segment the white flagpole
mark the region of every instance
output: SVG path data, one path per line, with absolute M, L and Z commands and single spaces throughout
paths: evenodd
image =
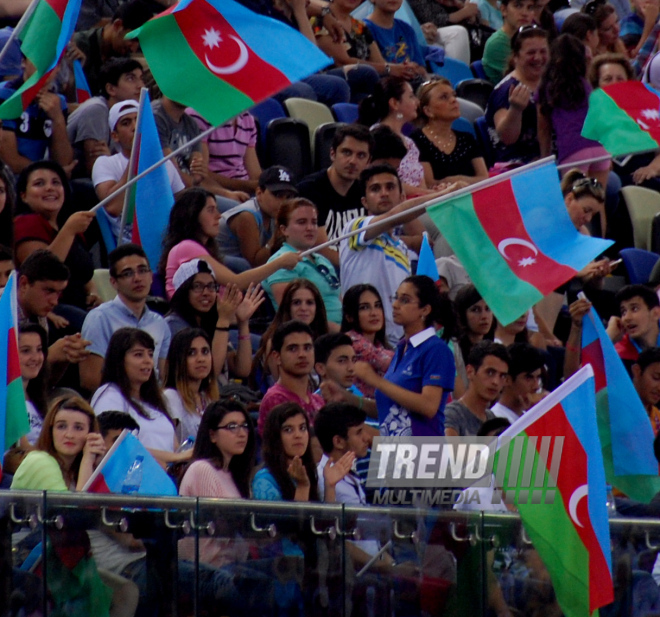
M 31 2 L 17 24 L 0 52 L 0 62 L 2 61 L 9 50 L 12 44 L 21 32 L 29 19 L 35 11 L 40 0 L 33 0 Z
M 380 227 L 386 223 L 392 223 L 402 218 L 409 216 L 411 213 L 424 210 L 429 207 L 452 200 L 456 198 L 499 183 L 517 174 L 545 165 L 554 161 L 556 157 L 550 156 L 498 175 L 484 180 L 450 193 L 439 198 L 433 199 L 418 205 L 407 210 L 378 221 L 376 224 L 367 226 L 350 232 L 307 250 L 301 253 L 301 257 L 305 257 L 311 254 L 344 240 L 364 232 L 375 227 Z
M 113 192 L 100 202 L 93 207 L 90 211 L 94 212 L 125 191 L 135 183 L 172 158 L 183 152 L 209 135 L 221 125 L 209 128 L 197 136 L 167 155 L 139 174 L 137 175 L 124 185 Z
M 139 135 L 141 135 L 141 124 L 147 91 L 148 92 L 146 88 L 142 88 L 140 94 L 134 137 L 128 167 L 129 171 L 129 175 L 127 179 L 127 183 L 132 179 L 131 175 L 135 165 L 138 149 L 137 145 Z M 126 222 L 128 207 L 129 192 L 125 191 L 124 198 L 119 235 L 117 241 L 118 246 L 122 244 Z M 136 214 L 134 209 L 133 217 L 135 218 Z

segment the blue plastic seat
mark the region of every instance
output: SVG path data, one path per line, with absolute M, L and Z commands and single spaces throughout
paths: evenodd
M 648 282 L 653 268 L 660 259 L 660 255 L 646 250 L 633 248 L 622 249 L 619 253 L 627 272 L 630 284 L 644 284 Z
M 488 79 L 484 69 L 482 60 L 477 60 L 471 63 L 470 67 L 475 78 L 484 80 L 488 81 Z
M 443 65 L 441 66 L 434 62 L 428 62 L 429 65 L 433 73 L 444 77 L 448 79 L 454 88 L 461 81 L 474 78 L 468 65 L 461 61 L 447 57 L 446 56 Z
M 466 118 L 458 117 L 452 124 L 452 129 L 463 132 L 470 133 L 473 137 L 477 138 L 474 127 Z
M 331 108 L 334 116 L 337 121 L 349 124 L 356 122 L 358 117 L 358 105 L 353 103 L 335 103 Z
M 286 113 L 282 105 L 275 98 L 267 98 L 260 103 L 252 107 L 249 111 L 256 119 L 259 124 L 259 129 L 260 133 L 259 138 L 262 145 L 266 143 L 266 135 L 269 122 L 274 119 L 286 117 Z

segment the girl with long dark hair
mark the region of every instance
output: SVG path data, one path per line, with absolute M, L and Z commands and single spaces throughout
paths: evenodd
M 48 350 L 47 334 L 40 325 L 27 322 L 22 322 L 19 326 L 18 348 L 21 373 L 30 423 L 30 431 L 26 437 L 30 445 L 36 445 L 47 411 L 47 391 L 48 371 L 46 362 Z
M 169 222 L 163 243 L 163 249 L 159 266 L 159 273 L 165 277 L 167 297 L 171 298 L 174 292 L 173 278 L 180 265 L 196 258 L 205 260 L 214 272 L 216 280 L 220 285 L 236 284 L 241 289 L 247 289 L 250 283 L 258 283 L 281 268 L 292 268 L 297 264 L 300 258 L 297 253 L 288 253 L 271 262 L 237 275 L 221 263 L 221 255 L 215 239 L 219 231 L 220 216 L 214 195 L 204 189 L 194 188 L 185 191 L 177 200 L 171 209 Z
M 153 339 L 147 332 L 136 328 L 121 328 L 114 333 L 110 340 L 106 354 L 101 385 L 92 397 L 91 404 L 96 413 L 113 410 L 124 411 L 133 417 L 140 427 L 138 438 L 154 457 L 164 463 L 176 462 L 189 459 L 190 452 L 175 453 L 179 445 L 175 432 L 174 424 L 155 376 L 153 355 L 155 347 Z
M 210 403 L 218 399 L 219 392 L 214 370 L 211 343 L 205 332 L 198 328 L 187 328 L 177 333 L 172 339 L 168 354 L 168 371 L 164 394 L 171 416 L 178 422 L 176 432 L 180 442 L 197 435 L 204 411 Z

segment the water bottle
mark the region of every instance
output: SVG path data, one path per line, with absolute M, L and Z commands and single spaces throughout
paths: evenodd
M 121 490 L 121 494 L 133 494 L 138 493 L 141 485 L 143 469 L 144 456 L 138 455 L 126 474 Z
M 612 486 L 608 484 L 606 486 L 606 505 L 609 518 L 617 517 L 618 515 L 616 508 L 616 505 L 612 490 Z
M 188 450 L 191 450 L 194 446 L 195 441 L 195 437 L 193 436 L 188 436 L 181 444 L 177 450 L 175 451 L 178 453 L 184 452 Z

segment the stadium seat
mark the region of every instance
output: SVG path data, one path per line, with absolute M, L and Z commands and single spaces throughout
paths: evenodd
M 344 123 L 336 122 L 319 125 L 314 132 L 314 169 L 317 171 L 328 168 L 331 164 L 330 153 L 331 146 L 335 133 L 339 127 L 344 125 Z
M 488 168 L 492 167 L 495 162 L 495 153 L 488 133 L 488 129 L 485 117 L 482 116 L 475 121 L 474 126 L 477 136 L 478 141 L 480 142 L 486 163 Z
M 97 294 L 103 303 L 112 300 L 116 297 L 117 292 L 110 282 L 110 275 L 108 269 L 95 269 L 94 271 L 92 280 L 95 285 Z
M 305 122 L 291 118 L 279 118 L 272 120 L 269 124 L 266 137 L 265 152 L 266 166 L 277 164 L 287 167 L 294 175 L 297 181 L 312 172 L 312 159 L 310 143 L 309 130 Z
M 349 124 L 356 122 L 358 117 L 358 105 L 353 103 L 336 103 L 331 108 L 336 121 Z
M 475 78 L 484 80 L 489 81 L 484 70 L 482 60 L 477 60 L 471 63 L 470 67 Z
M 288 113 L 289 117 L 297 119 L 306 123 L 308 127 L 310 136 L 310 147 L 313 153 L 314 144 L 313 139 L 314 133 L 317 127 L 323 124 L 336 122 L 329 108 L 324 104 L 300 98 L 292 97 L 284 101 L 284 105 Z
M 473 76 L 469 66 L 463 62 L 446 56 L 442 66 L 433 62 L 428 62 L 431 69 L 434 74 L 442 76 L 448 79 L 455 88 L 460 81 L 465 80 L 472 79 Z
M 248 110 L 255 118 L 258 121 L 260 134 L 259 137 L 261 145 L 265 144 L 268 125 L 272 119 L 286 117 L 286 112 L 280 103 L 276 99 L 268 98 Z
M 462 98 L 458 96 L 458 100 L 460 111 L 461 117 L 465 118 L 470 122 L 474 124 L 477 118 L 481 117 L 485 115 L 485 110 L 475 103 Z
M 460 82 L 456 85 L 456 90 L 457 96 L 474 103 L 478 105 L 485 110 L 490 96 L 495 87 L 489 81 L 481 79 L 467 79 Z
M 626 249 L 622 249 L 619 254 L 622 259 L 628 275 L 629 284 L 646 284 L 654 267 L 660 258 L 660 255 L 646 250 L 631 248 Z
M 645 188 L 637 186 L 627 186 L 622 188 L 621 193 L 629 214 L 633 229 L 634 244 L 635 248 L 649 250 L 651 247 L 652 224 L 654 216 L 660 212 L 660 195 L 658 192 Z
M 460 117 L 455 120 L 452 124 L 452 129 L 464 132 L 469 133 L 476 138 L 475 130 L 473 124 L 464 118 Z
M 649 248 L 652 252 L 660 254 L 660 212 L 653 217 L 651 236 L 651 244 Z

